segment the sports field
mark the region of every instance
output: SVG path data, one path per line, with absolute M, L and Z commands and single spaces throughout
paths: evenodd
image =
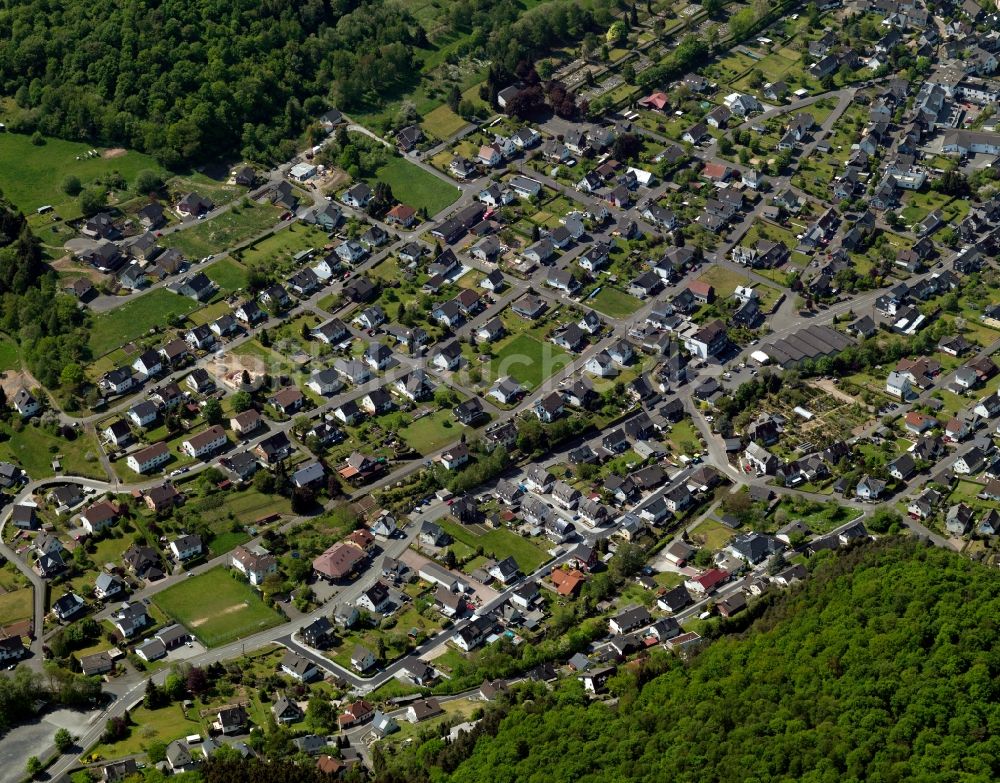
M 211 647 L 219 646 L 277 625 L 282 622 L 281 616 L 266 606 L 250 586 L 236 580 L 221 566 L 183 581 L 157 594 L 153 599 L 159 608 L 182 624 L 205 645 Z

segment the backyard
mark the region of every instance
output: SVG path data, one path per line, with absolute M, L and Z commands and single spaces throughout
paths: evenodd
M 194 507 L 205 522 L 212 525 L 224 519 L 236 521 L 241 524 L 253 524 L 262 518 L 275 514 L 290 514 L 291 504 L 287 497 L 267 495 L 252 487 L 235 491 L 230 491 L 224 495 L 224 501 L 212 507 L 195 505 Z
M 461 437 L 462 433 L 466 431 L 464 427 L 454 425 L 454 417 L 450 409 L 444 409 L 422 417 L 400 429 L 399 434 L 410 448 L 424 455 L 432 453 L 457 440 Z
M 17 344 L 8 337 L 4 335 L 0 335 L 0 371 L 4 371 L 16 369 L 20 366 L 19 352 Z
M 441 140 L 445 140 L 465 127 L 466 121 L 457 115 L 446 105 L 442 105 L 426 114 L 421 125 L 427 133 Z
M 693 544 L 714 551 L 725 547 L 735 534 L 733 530 L 712 519 L 705 519 L 690 531 L 690 539 Z
M 269 272 L 278 267 L 292 269 L 294 256 L 302 251 L 320 249 L 329 241 L 326 233 L 316 227 L 293 223 L 286 228 L 266 237 L 237 253 L 239 258 L 248 268 L 259 267 Z
M 130 712 L 132 727 L 129 736 L 113 744 L 100 744 L 94 748 L 93 753 L 101 757 L 110 759 L 126 757 L 142 753 L 154 743 L 166 743 L 193 734 L 201 734 L 205 729 L 201 720 L 187 717 L 181 705 L 176 703 L 154 710 L 150 710 L 140 705 Z M 197 711 L 192 709 L 189 714 L 195 715 Z
M 845 524 L 858 516 L 861 512 L 838 504 L 834 502 L 821 502 L 793 496 L 783 497 L 775 518 L 784 510 L 783 518 L 800 521 L 815 533 L 823 534 Z
M 15 590 L 0 592 L 0 627 L 17 621 L 27 619 L 32 616 L 33 594 L 31 587 L 24 587 Z
M 351 669 L 351 658 L 355 645 L 359 644 L 377 653 L 380 640 L 383 646 L 382 660 L 386 663 L 396 660 L 409 652 L 414 645 L 435 634 L 441 629 L 442 618 L 433 611 L 429 611 L 430 619 L 422 614 L 410 603 L 398 609 L 388 622 L 383 620 L 380 628 L 355 628 L 343 635 L 335 649 L 328 652 L 328 657 L 347 669 Z
M 513 557 L 524 574 L 531 574 L 550 558 L 547 551 L 529 539 L 504 528 L 492 529 L 479 525 L 463 525 L 446 518 L 436 521 L 454 540 L 470 548 L 473 552 L 481 546 L 485 555 L 499 561 L 509 556 Z
M 278 613 L 266 607 L 253 588 L 231 576 L 223 567 L 217 567 L 197 576 L 185 580 L 157 594 L 153 600 L 165 612 L 182 624 L 207 646 L 212 647 L 221 645 L 280 624 L 283 620 Z

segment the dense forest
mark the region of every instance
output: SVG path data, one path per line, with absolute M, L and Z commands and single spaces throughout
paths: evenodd
M 78 362 L 84 357 L 86 339 L 82 329 L 83 315 L 73 298 L 59 292 L 57 275 L 43 262 L 39 244 L 22 214 L 0 194 L 0 329 L 17 340 L 26 363 L 38 381 L 47 387 L 70 386 L 83 379 Z
M 764 599 L 735 623 L 721 626 L 722 635 L 686 665 L 658 651 L 642 665 L 619 673 L 609 684 L 619 706 L 588 703 L 576 681 L 562 681 L 552 693 L 539 685 L 524 686 L 512 704 L 498 707 L 503 720 L 485 720 L 472 736 L 452 745 L 425 733 L 424 741 L 402 755 L 377 759 L 380 783 L 451 780 L 456 783 L 598 781 L 877 781 L 996 781 L 1000 767 L 1000 647 L 997 630 L 1000 607 L 998 574 L 955 555 L 914 541 L 894 539 L 861 546 L 840 555 L 816 556 L 813 577 L 784 595 Z
M 309 0 L 296 4 L 249 0 L 221 3 L 216 0 L 130 0 L 120 3 L 93 3 L 71 0 L 56 5 L 45 0 L 12 0 L 0 8 L 0 90 L 15 97 L 16 108 L 6 120 L 10 129 L 123 145 L 155 154 L 167 166 L 236 150 L 252 161 L 294 154 L 293 139 L 332 102 L 347 111 L 380 106 L 418 84 L 424 62 L 438 50 L 404 3 L 396 0 Z M 569 0 L 552 0 L 525 12 L 517 0 L 448 0 L 434 20 L 434 38 L 448 44 L 450 60 L 469 55 L 491 58 L 510 73 L 520 60 L 533 57 L 555 43 L 577 39 L 594 26 L 610 19 L 607 0 L 594 0 L 599 12 Z

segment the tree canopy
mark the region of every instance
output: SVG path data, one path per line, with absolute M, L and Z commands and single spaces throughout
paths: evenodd
M 997 573 L 959 556 L 912 540 L 887 539 L 836 555 L 817 555 L 812 577 L 783 595 L 767 598 L 716 629 L 720 635 L 688 664 L 655 652 L 643 666 L 622 671 L 608 684 L 619 705 L 588 704 L 575 680 L 561 683 L 553 692 L 529 687 L 496 727 L 465 743 L 461 756 L 435 738 L 392 762 L 380 781 L 448 780 L 457 783 L 558 783 L 573 781 L 899 781 L 984 781 L 995 779 L 998 752 L 996 728 L 1000 720 Z
M 391 0 L 313 0 L 292 4 L 266 0 L 126 2 L 97 5 L 74 0 L 55 5 L 43 0 L 12 0 L 0 13 L 0 90 L 16 99 L 5 120 L 11 130 L 122 144 L 154 154 L 167 166 L 238 150 L 249 160 L 292 155 L 295 137 L 332 102 L 344 110 L 366 110 L 407 94 L 420 81 L 423 62 L 436 55 L 436 46 L 405 4 Z M 610 22 L 606 1 L 584 9 L 571 0 L 552 0 L 528 11 L 515 0 L 448 0 L 429 22 L 436 39 L 448 44 L 452 60 L 468 55 L 486 56 L 511 73 L 518 62 L 542 54 L 551 44 L 573 40 L 598 24 Z
M 59 292 L 57 275 L 43 262 L 38 240 L 32 233 L 24 216 L 0 194 L 0 330 L 14 337 L 20 343 L 23 355 L 34 376 L 46 386 L 55 387 L 61 384 L 65 367 L 77 364 L 85 354 L 85 339 L 82 331 L 83 315 L 72 298 Z

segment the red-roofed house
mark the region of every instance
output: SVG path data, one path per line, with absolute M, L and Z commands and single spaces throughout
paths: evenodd
M 584 574 L 576 569 L 568 570 L 564 570 L 560 568 L 554 568 L 551 573 L 551 580 L 558 594 L 562 596 L 570 596 L 575 595 L 586 578 Z
M 492 168 L 498 166 L 503 160 L 501 152 L 495 144 L 491 145 L 484 145 L 480 147 L 477 157 L 477 160 L 485 166 Z
M 385 219 L 387 223 L 396 224 L 405 227 L 409 227 L 413 225 L 416 219 L 417 213 L 414 208 L 403 204 L 396 204 L 386 215 Z
M 376 544 L 375 538 L 372 533 L 365 529 L 359 529 L 354 531 L 344 539 L 346 542 L 352 544 L 368 554 Z
M 905 427 L 908 431 L 919 434 L 935 427 L 938 423 L 934 417 L 919 412 L 911 411 L 905 415 Z
M 639 100 L 638 105 L 643 108 L 654 110 L 662 111 L 669 106 L 669 98 L 664 92 L 654 92 L 649 95 Z
M 351 575 L 366 559 L 366 554 L 363 550 L 352 544 L 343 542 L 329 548 L 313 560 L 313 568 L 319 576 L 329 581 L 340 581 Z
M 699 303 L 711 303 L 714 299 L 715 295 L 714 288 L 711 284 L 701 280 L 693 280 L 688 285 L 688 289 Z
M 703 168 L 701 174 L 706 178 L 715 181 L 726 181 L 732 176 L 732 170 L 727 166 L 723 164 L 713 163 L 707 163 Z
M 358 700 L 348 704 L 344 707 L 344 713 L 338 716 L 338 723 L 342 729 L 362 723 L 371 718 L 374 714 L 374 706 L 365 700 Z
M 730 576 L 729 572 L 721 569 L 711 569 L 696 577 L 686 580 L 684 584 L 687 589 L 692 592 L 699 595 L 707 595 L 713 592 L 719 586 L 727 581 Z

